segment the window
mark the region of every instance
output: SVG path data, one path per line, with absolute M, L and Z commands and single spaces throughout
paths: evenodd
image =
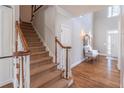
M 120 6 L 111 6 L 109 7 L 108 8 L 108 17 L 112 17 L 117 16 L 120 14 Z

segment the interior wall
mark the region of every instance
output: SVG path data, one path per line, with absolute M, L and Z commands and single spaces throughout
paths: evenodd
M 121 69 L 120 71 L 121 75 L 120 73 L 121 77 L 120 76 L 121 80 L 120 78 L 121 82 L 120 80 L 121 84 L 120 82 L 122 88 L 124 88 L 124 6 L 121 6 L 121 17 L 120 22 L 121 20 L 121 25 L 120 29 L 121 31 L 120 35 L 121 37 L 120 42 L 121 40 L 120 53 L 120 67 Z
M 31 20 L 31 15 L 32 17 L 31 12 L 31 5 L 20 5 L 20 17 L 22 21 L 26 22 L 30 22 Z
M 107 55 L 107 44 L 108 46 L 107 42 L 108 38 L 107 40 L 107 33 L 111 31 L 118 31 L 119 29 L 119 23 L 118 19 L 119 21 L 118 17 L 119 18 L 118 16 L 112 17 L 108 17 L 108 8 L 106 8 L 102 10 L 97 12 L 94 12 L 93 19 L 93 45 L 94 49 L 98 50 L 102 55 Z M 118 57 L 118 49 L 119 47 L 115 45 L 118 45 L 118 42 L 114 42 L 113 40 L 113 45 L 116 46 L 115 53 L 114 57 Z M 118 38 L 119 37 L 115 38 L 118 39 Z
M 15 10 L 15 17 L 16 21 L 19 21 L 20 17 L 20 6 L 18 5 L 16 5 L 14 6 Z
M 73 28 L 72 33 L 72 58 L 71 56 L 72 60 L 72 67 L 73 67 L 80 63 L 84 60 L 83 49 L 83 43 L 82 39 L 81 34 L 82 31 L 86 33 L 90 33 L 88 32 L 92 33 L 92 23 L 93 17 L 92 13 L 88 13 L 90 14 L 85 14 L 85 15 L 75 18 L 74 18 L 72 22 L 73 22 L 73 24 L 72 28 L 73 26 L 72 30 Z
M 14 48 L 15 44 L 14 37 L 15 39 L 14 35 L 15 37 L 15 9 L 12 5 L 12 7 L 0 6 L 0 57 L 7 56 L 9 56 L 13 55 Z M 11 58 L 7 58 L 5 59 L 0 59 L 0 86 L 4 85 L 13 81 L 13 59 Z

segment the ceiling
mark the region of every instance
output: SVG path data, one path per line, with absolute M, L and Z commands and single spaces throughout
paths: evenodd
M 78 16 L 91 12 L 99 11 L 109 6 L 106 5 L 61 5 L 59 6 L 73 15 L 76 16 Z

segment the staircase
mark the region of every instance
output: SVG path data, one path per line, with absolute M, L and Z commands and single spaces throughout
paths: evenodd
M 50 55 L 49 57 L 49 51 L 46 50 L 46 48 L 43 43 L 38 36 L 36 32 L 35 32 L 31 23 L 27 23 L 23 22 L 21 24 L 21 29 L 24 35 L 27 40 L 28 44 L 30 48 L 31 53 L 30 60 L 31 60 L 30 63 L 30 82 L 31 88 L 63 88 L 70 87 L 69 84 L 70 80 L 64 79 L 63 76 L 63 72 L 57 69 L 57 64 L 53 63 L 53 59 Z

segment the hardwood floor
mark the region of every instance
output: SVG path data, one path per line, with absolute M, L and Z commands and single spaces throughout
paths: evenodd
M 100 57 L 98 58 L 97 62 L 83 62 L 74 68 L 73 69 L 72 71 L 74 79 L 74 85 L 71 87 L 84 88 L 119 88 L 120 86 L 120 72 L 117 68 L 117 61 L 114 61 L 110 59 L 109 60 L 102 56 L 98 56 Z

